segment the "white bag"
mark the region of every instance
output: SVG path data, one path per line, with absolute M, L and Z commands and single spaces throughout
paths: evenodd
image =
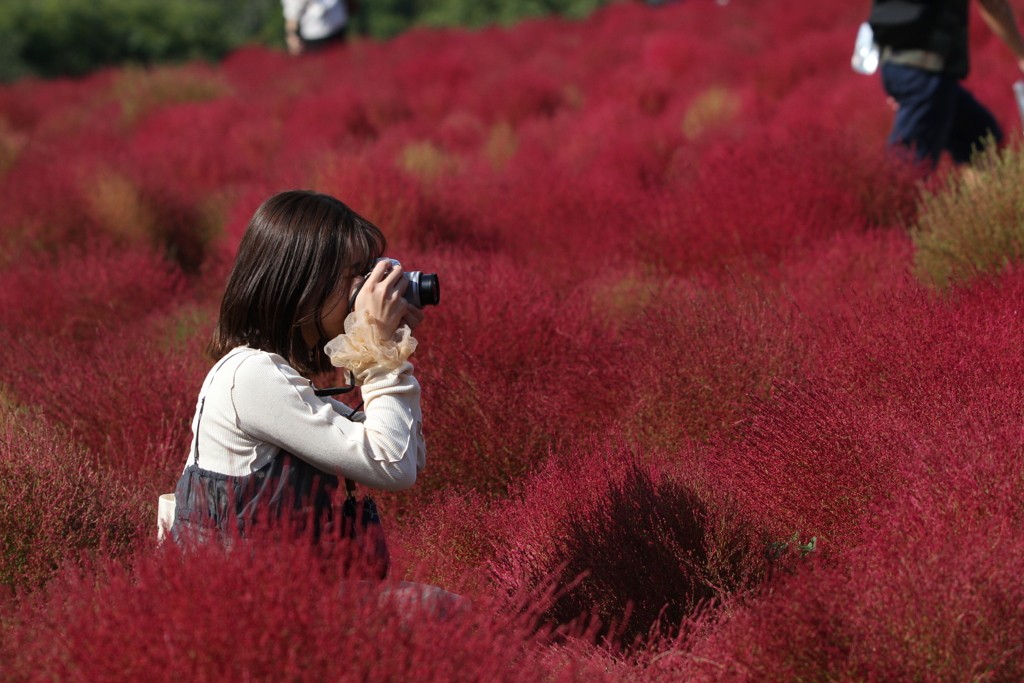
M 175 511 L 175 493 L 161 494 L 158 500 L 157 529 L 157 537 L 158 541 L 162 541 L 170 529 L 173 524 Z
M 866 75 L 875 74 L 879 65 L 879 47 L 874 41 L 873 32 L 869 23 L 865 22 L 860 26 L 855 43 L 855 47 L 851 62 L 851 66 L 855 72 Z

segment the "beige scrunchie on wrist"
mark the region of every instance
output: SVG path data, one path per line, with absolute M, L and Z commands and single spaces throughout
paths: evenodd
M 362 384 L 368 372 L 376 368 L 393 371 L 401 367 L 417 347 L 417 341 L 412 335 L 411 329 L 405 324 L 401 325 L 391 339 L 384 339 L 379 328 L 371 316 L 370 312 L 365 309 L 358 313 L 354 312 L 349 314 L 344 323 L 345 333 L 336 337 L 325 345 L 325 351 L 334 366 L 344 368 L 354 373 L 357 383 Z

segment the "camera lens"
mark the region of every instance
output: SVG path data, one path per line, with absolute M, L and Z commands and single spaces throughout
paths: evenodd
M 421 308 L 426 305 L 438 305 L 440 296 L 438 275 L 434 274 L 425 274 L 419 271 L 415 271 L 404 274 L 409 281 L 409 285 L 406 290 L 404 296 L 411 305 Z
M 438 305 L 440 298 L 439 280 L 437 274 L 422 274 L 420 279 L 419 294 L 420 299 L 423 305 Z

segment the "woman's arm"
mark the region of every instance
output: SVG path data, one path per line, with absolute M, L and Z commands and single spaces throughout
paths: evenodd
M 1015 55 L 1019 69 L 1024 73 L 1024 41 L 1017 25 L 1012 9 L 1006 0 L 979 0 L 979 10 L 984 21 L 995 34 Z
M 308 3 L 309 5 L 309 0 L 282 0 L 282 5 L 285 22 L 285 40 L 289 53 L 293 55 L 298 55 L 302 53 L 303 49 L 303 45 L 299 35 L 299 23 Z
M 278 355 L 256 354 L 239 365 L 231 394 L 240 428 L 252 437 L 281 447 L 322 470 L 343 476 L 377 489 L 396 490 L 412 487 L 425 462 L 419 399 L 420 388 L 408 359 L 417 346 L 409 325 L 423 320 L 422 312 L 409 306 L 402 296 L 407 285 L 401 267 L 382 260 L 363 281 L 352 284 L 360 287 L 353 312 L 344 318 L 342 329 L 335 311 L 346 312 L 334 302 L 322 318 L 324 331 L 337 335 L 324 349 L 336 366 L 348 368 L 362 387 L 365 419 L 362 423 L 351 422 L 330 402 L 316 397 L 312 386 Z
M 300 55 L 303 51 L 303 45 L 298 33 L 298 21 L 285 21 L 285 39 L 288 51 L 294 56 Z
M 323 471 L 349 478 L 372 488 L 399 490 L 412 486 L 425 463 L 425 447 L 422 435 L 419 385 L 408 362 L 392 371 L 368 372 L 363 388 L 365 423 L 352 422 L 334 407 L 335 402 L 316 397 L 310 383 L 276 355 L 260 353 L 245 359 L 236 369 L 231 392 L 238 427 L 252 438 L 279 446 Z

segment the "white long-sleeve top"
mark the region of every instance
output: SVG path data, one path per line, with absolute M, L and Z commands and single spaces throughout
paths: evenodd
M 348 20 L 348 12 L 344 0 L 282 0 L 283 14 L 286 21 L 294 21 L 298 22 L 299 35 L 304 39 L 313 40 L 324 38 L 335 34 L 345 26 Z
M 297 373 L 281 356 L 242 346 L 233 350 L 209 372 L 203 385 L 192 426 L 193 438 L 186 467 L 194 462 L 198 437 L 198 464 L 203 469 L 234 476 L 251 474 L 267 464 L 282 448 L 323 471 L 351 479 L 371 488 L 399 490 L 412 486 L 425 464 L 425 446 L 422 433 L 419 384 L 413 375 L 413 366 L 407 361 L 395 370 L 376 369 L 363 376 L 362 394 L 364 411 L 347 418 L 353 411 L 338 400 L 316 397 L 311 382 Z

